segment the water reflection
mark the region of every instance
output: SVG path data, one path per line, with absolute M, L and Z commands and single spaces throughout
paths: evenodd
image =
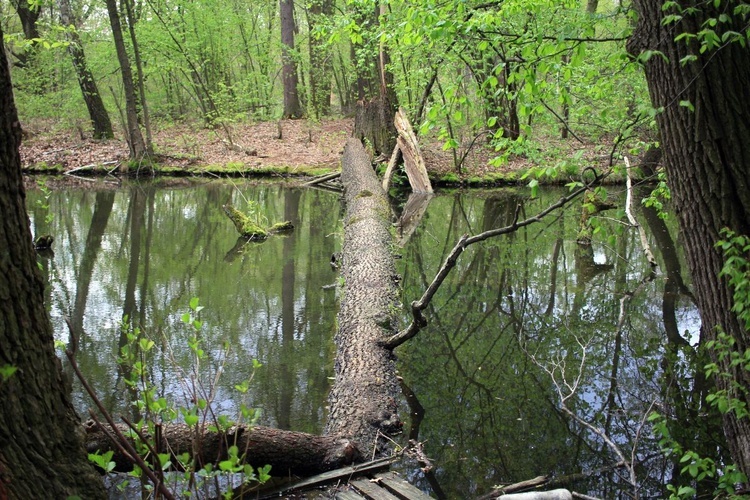
M 192 297 L 198 297 L 205 308 L 200 314 L 205 326 L 201 335 L 208 348 L 208 365 L 203 367 L 203 384 L 209 384 L 218 370 L 222 370 L 217 397 L 219 411 L 236 412 L 237 394 L 232 388 L 250 375 L 254 357 L 264 364 L 250 388 L 250 404 L 262 408 L 264 424 L 320 432 L 325 418 L 324 405 L 332 369 L 331 344 L 336 308 L 335 292 L 323 289 L 337 280 L 327 261 L 339 247 L 340 221 L 337 196 L 322 192 L 293 190 L 281 187 L 210 183 L 198 186 L 162 188 L 141 184 L 118 190 L 56 190 L 49 201 L 51 222 L 36 204 L 37 192 L 28 194 L 34 233 L 52 233 L 56 237 L 54 258 L 44 262 L 49 283 L 48 298 L 58 340 L 70 344 L 65 317 L 79 334 L 78 361 L 107 406 L 118 412 L 128 411 L 123 378 L 129 375 L 118 368 L 116 356 L 125 340 L 121 319 L 126 316 L 160 347 L 149 373 L 161 390 L 182 402 L 183 386 L 191 383 L 193 360 L 186 343 L 191 331 L 179 320 Z M 262 244 L 237 245 L 237 233 L 220 208 L 228 200 L 243 209 L 250 200 L 259 203 L 267 220 L 291 220 L 297 228 L 290 235 L 274 237 Z M 74 393 L 76 407 L 84 414 L 90 404 L 77 386 Z
M 634 461 L 640 496 L 663 496 L 663 484 L 680 466 L 664 460 L 644 418 L 654 407 L 683 424 L 670 424 L 676 440 L 717 459 L 722 448 L 718 423 L 701 414 L 709 384 L 694 368 L 702 365 L 695 348 L 700 336 L 700 325 L 675 237 L 674 221 L 665 221 L 646 209 L 639 215 L 660 265 L 655 277 L 645 259 L 635 230 L 622 224 L 613 211 L 596 220 L 601 227 L 589 247 L 576 244 L 582 207 L 575 204 L 535 225 L 467 249 L 427 310 L 430 326 L 398 350 L 403 381 L 418 400 L 412 408 L 425 415 L 408 437 L 418 437 L 437 467 L 430 479 L 416 468 L 403 471 L 418 485 L 452 499 L 484 494 L 494 485 L 546 475 L 568 479 L 565 486 L 608 499 L 634 492 L 617 452 L 582 422 L 587 422 L 613 440 L 628 462 Z M 159 346 L 149 374 L 162 392 L 179 399 L 191 381 L 193 361 L 186 342 L 192 332 L 179 320 L 192 297 L 200 297 L 208 362 L 201 372 L 206 386 L 221 369 L 216 409 L 233 415 L 240 400 L 234 388 L 250 375 L 253 358 L 264 364 L 249 387 L 249 404 L 262 408 L 264 424 L 317 433 L 324 427 L 326 398 L 333 369 L 333 337 L 337 304 L 332 286 L 338 278 L 327 262 L 338 249 L 342 233 L 339 197 L 331 193 L 274 186 L 212 182 L 186 188 L 138 184 L 121 189 L 55 190 L 50 200 L 51 222 L 38 203 L 41 193 L 32 191 L 28 198 L 34 234 L 52 233 L 56 237 L 54 257 L 41 262 L 49 282 L 47 297 L 58 340 L 70 345 L 65 317 L 79 336 L 78 359 L 89 380 L 111 409 L 128 412 L 128 396 L 115 358 L 124 339 L 121 318 L 126 315 Z M 512 223 L 518 206 L 520 218 L 530 217 L 561 196 L 553 190 L 532 201 L 522 189 L 410 198 L 397 230 L 404 305 L 420 296 L 462 233 L 473 234 Z M 239 242 L 233 226 L 220 209 L 228 200 L 242 210 L 255 201 L 269 221 L 292 220 L 296 229 L 287 236 L 274 236 L 262 244 Z M 90 404 L 76 385 L 75 406 L 83 413 Z M 578 419 L 565 413 L 560 400 Z M 404 400 L 403 415 L 411 413 Z

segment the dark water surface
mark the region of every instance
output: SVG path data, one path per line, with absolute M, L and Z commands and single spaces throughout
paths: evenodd
M 699 337 L 700 321 L 689 293 L 689 278 L 679 252 L 674 221 L 663 221 L 651 212 L 634 207 L 660 265 L 654 276 L 643 255 L 636 230 L 623 224 L 624 215 L 612 210 L 595 219 L 600 228 L 589 247 L 577 245 L 581 203 L 520 231 L 468 248 L 426 312 L 430 325 L 399 351 L 399 373 L 425 413 L 403 401 L 405 437 L 416 437 L 436 466 L 431 477 L 417 468 L 403 470 L 411 481 L 434 494 L 440 489 L 447 498 L 470 498 L 488 492 L 493 485 L 546 476 L 589 475 L 565 486 L 591 495 L 614 499 L 634 492 L 623 469 L 611 466 L 622 459 L 598 434 L 606 434 L 635 467 L 641 497 L 660 497 L 674 465 L 663 460 L 645 417 L 654 408 L 664 411 L 695 388 L 686 361 Z M 65 316 L 80 334 L 77 360 L 104 402 L 115 412 L 133 413 L 116 357 L 123 340 L 121 320 L 126 313 L 157 346 L 147 371 L 161 393 L 184 405 L 184 387 L 215 387 L 215 409 L 234 416 L 242 399 L 234 388 L 252 374 L 252 358 L 262 362 L 243 400 L 262 411 L 262 424 L 319 433 L 325 424 L 327 392 L 333 370 L 337 275 L 328 262 L 342 241 L 340 198 L 336 194 L 264 184 L 209 183 L 175 187 L 135 184 L 117 189 L 53 189 L 47 210 L 41 192 L 32 189 L 27 198 L 34 234 L 53 233 L 55 256 L 40 260 L 49 282 L 47 298 L 59 342 L 70 344 Z M 563 194 L 552 190 L 531 201 L 523 188 L 465 193 L 447 193 L 431 198 L 419 223 L 403 228 L 399 249 L 404 305 L 420 296 L 459 237 L 510 224 L 519 203 L 521 219 L 533 215 Z M 264 243 L 242 243 L 220 207 L 231 200 L 241 210 L 256 201 L 268 221 L 291 220 L 296 228 L 289 236 L 274 236 Z M 186 340 L 192 333 L 180 320 L 192 297 L 200 297 L 203 341 L 208 355 L 198 371 Z M 74 383 L 74 402 L 83 415 L 91 404 Z M 561 398 L 579 421 L 563 413 Z

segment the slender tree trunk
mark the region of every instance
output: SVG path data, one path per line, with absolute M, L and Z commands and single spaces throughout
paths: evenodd
M 122 0 L 125 6 L 126 17 L 136 65 L 137 81 L 140 109 L 146 134 L 145 141 L 145 146 L 148 154 L 153 154 L 152 138 L 149 113 L 146 99 L 144 78 L 139 46 L 135 31 L 136 18 L 133 11 L 132 0 Z
M 139 127 L 138 120 L 137 102 L 130 62 L 126 49 L 123 37 L 119 14 L 116 0 L 106 0 L 106 3 L 122 77 L 125 96 L 128 140 L 131 160 L 140 161 L 149 153 Z
M 60 19 L 63 26 L 74 27 L 65 33 L 69 41 L 68 50 L 71 56 L 73 64 L 94 132 L 94 139 L 109 139 L 114 136 L 110 118 L 105 108 L 96 83 L 91 72 L 88 67 L 80 37 L 76 30 L 77 24 L 74 20 L 71 7 L 70 0 L 59 0 Z
M 332 53 L 326 49 L 321 41 L 313 35 L 315 25 L 323 18 L 333 14 L 333 0 L 314 0 L 309 8 L 308 15 L 308 21 L 310 36 L 309 46 L 310 68 L 309 84 L 310 88 L 310 101 L 313 114 L 318 118 L 329 115 L 331 108 L 331 91 L 330 87 L 332 68 Z
M 102 481 L 86 458 L 78 420 L 70 401 L 53 343 L 53 331 L 44 303 L 44 287 L 35 258 L 25 201 L 18 148 L 20 144 L 21 130 L 12 96 L 10 76 L 5 51 L 0 49 L 0 214 L 0 246 L 3 250 L 0 259 L 0 369 L 14 367 L 17 371 L 8 377 L 0 375 L 0 498 L 38 498 L 40 493 L 49 498 L 66 498 L 74 495 L 84 498 L 104 498 L 105 494 Z
M 296 62 L 294 56 L 295 48 L 294 35 L 296 30 L 296 26 L 294 18 L 294 4 L 293 0 L 279 0 L 281 23 L 282 63 L 283 99 L 283 118 L 299 118 L 303 115 L 298 92 L 298 78 Z
M 704 28 L 707 20 L 727 16 L 715 27 L 719 38 L 728 30 L 745 33 L 747 19 L 733 13 L 735 7 L 745 3 L 736 1 L 703 3 L 676 23 L 663 24 L 663 17 L 674 12 L 662 10 L 662 2 L 655 0 L 637 0 L 633 3 L 641 17 L 628 45 L 629 52 L 637 55 L 646 50 L 659 50 L 668 60 L 655 55 L 644 64 L 653 106 L 664 110 L 657 116 L 666 168 L 680 222 L 687 260 L 692 273 L 698 307 L 701 313 L 703 334 L 707 340 L 715 339 L 720 330 L 734 337 L 736 353 L 744 353 L 750 346 L 750 336 L 733 311 L 733 294 L 726 280 L 718 278 L 724 262 L 721 250 L 715 248 L 722 228 L 727 227 L 739 234 L 750 235 L 750 190 L 748 172 L 750 159 L 750 100 L 746 97 L 750 84 L 750 46 L 736 42 L 729 42 L 702 52 L 696 40 L 675 42 L 675 37 L 682 33 L 696 34 Z M 733 411 L 724 415 L 724 430 L 734 459 L 742 472 L 750 476 L 750 418 L 738 418 Z M 734 368 L 729 365 L 730 357 L 719 359 L 712 353 L 722 372 L 731 374 L 731 378 L 717 377 L 717 386 L 746 405 L 750 405 L 750 372 L 742 367 Z M 679 1 L 681 8 L 696 7 L 693 2 Z M 692 62 L 680 62 L 687 56 L 695 57 Z

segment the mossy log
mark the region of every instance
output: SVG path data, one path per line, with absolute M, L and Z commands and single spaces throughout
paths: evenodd
M 241 212 L 230 204 L 226 204 L 222 207 L 225 213 L 233 223 L 240 236 L 246 239 L 253 240 L 264 240 L 272 233 L 282 232 L 290 230 L 294 227 L 290 221 L 278 222 L 267 228 L 261 226 L 251 218 Z

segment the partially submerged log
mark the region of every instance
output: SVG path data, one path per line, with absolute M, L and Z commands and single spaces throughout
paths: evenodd
M 238 210 L 230 204 L 226 204 L 222 207 L 227 217 L 232 221 L 241 237 L 250 240 L 265 240 L 270 233 L 282 232 L 290 230 L 294 227 L 290 221 L 278 222 L 267 228 L 261 226 L 254 220 Z
M 329 396 L 330 412 L 325 433 L 350 438 L 357 442 L 360 450 L 368 457 L 384 454 L 386 441 L 381 437 L 391 435 L 401 430 L 396 401 L 399 391 L 395 370 L 395 355 L 382 344 L 395 331 L 398 297 L 395 279 L 396 272 L 391 250 L 392 241 L 389 203 L 370 164 L 370 159 L 359 139 L 350 139 L 345 146 L 342 163 L 342 180 L 345 190 L 346 211 L 341 273 L 344 279 L 344 292 L 338 317 L 339 328 L 335 338 L 337 349 L 335 365 L 335 380 Z
M 227 459 L 227 445 L 236 445 L 240 451 L 248 450 L 245 461 L 254 467 L 261 467 L 268 464 L 272 466 L 271 473 L 276 476 L 285 476 L 289 475 L 308 476 L 346 466 L 360 459 L 357 449 L 351 441 L 333 436 L 319 436 L 300 432 L 288 431 L 258 426 L 251 428 L 245 425 L 233 426 L 226 434 L 206 430 L 198 434 L 196 428 L 181 424 L 163 425 L 160 441 L 157 445 L 156 450 L 169 450 L 173 457 L 173 464 L 177 464 L 175 457 L 186 452 L 191 454 L 198 449 L 198 464 L 214 464 Z M 86 448 L 89 453 L 114 451 L 113 459 L 117 471 L 132 471 L 132 464 L 93 422 L 83 425 L 86 432 Z M 126 436 L 129 429 L 123 424 L 117 426 Z

